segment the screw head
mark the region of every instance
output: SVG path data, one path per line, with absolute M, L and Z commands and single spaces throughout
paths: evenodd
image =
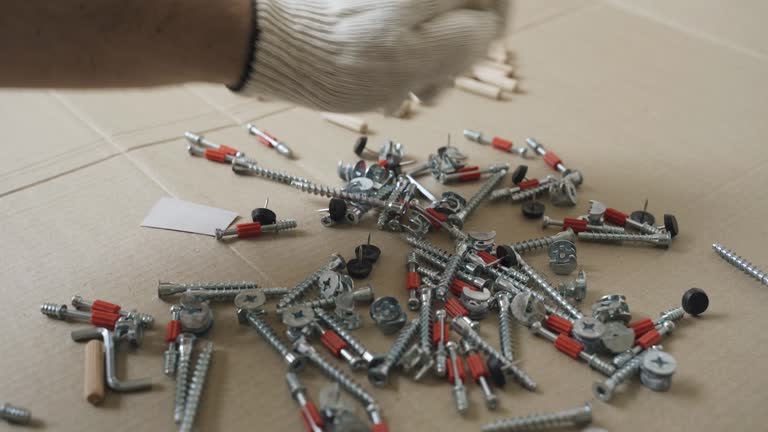
M 266 295 L 260 290 L 254 290 L 250 291 L 245 291 L 238 294 L 234 299 L 234 303 L 237 308 L 247 311 L 254 311 L 261 310 L 266 302 Z

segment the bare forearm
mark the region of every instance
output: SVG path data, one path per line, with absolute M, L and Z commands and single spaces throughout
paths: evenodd
M 239 80 L 246 62 L 252 21 L 251 0 L 10 0 L 4 2 L 0 20 L 0 58 L 4 59 L 0 72 L 0 87 L 121 87 L 161 85 L 192 81 L 202 81 L 233 84 Z

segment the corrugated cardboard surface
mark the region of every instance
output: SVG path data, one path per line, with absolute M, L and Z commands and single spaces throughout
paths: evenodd
M 79 92 L 3 92 L 0 96 L 0 119 L 5 155 L 0 163 L 1 320 L 0 399 L 30 408 L 45 429 L 61 431 L 104 430 L 172 430 L 173 382 L 161 376 L 163 328 L 170 304 L 155 298 L 156 281 L 254 280 L 265 286 L 293 286 L 335 251 L 351 256 L 353 247 L 364 240 L 375 221 L 331 230 L 320 227 L 316 212 L 326 201 L 265 180 L 235 176 L 228 167 L 188 157 L 180 135 L 187 129 L 205 133 L 212 140 L 242 149 L 266 166 L 294 172 L 323 183 L 336 184 L 335 165 L 339 159 L 354 160 L 350 147 L 356 135 L 323 122 L 317 113 L 281 103 L 242 99 L 212 85 L 189 86 L 141 91 Z M 696 285 L 709 291 L 712 308 L 700 319 L 686 319 L 664 346 L 680 363 L 670 393 L 655 394 L 636 383 L 623 390 L 611 405 L 594 401 L 595 423 L 609 430 L 762 430 L 766 421 L 768 337 L 763 328 L 768 291 L 721 261 L 709 250 L 712 241 L 720 241 L 766 268 L 768 154 L 763 147 L 768 135 L 766 32 L 754 21 L 763 7 L 759 1 L 742 1 L 738 6 L 688 1 L 646 2 L 519 1 L 511 43 L 517 53 L 524 93 L 503 104 L 449 90 L 435 108 L 424 108 L 407 121 L 366 114 L 375 132 L 374 142 L 390 137 L 405 144 L 408 156 L 422 161 L 452 133 L 455 143 L 480 164 L 519 161 L 462 139 L 461 128 L 474 128 L 520 141 L 532 134 L 586 174 L 577 210 L 548 209 L 552 217 L 581 214 L 589 198 L 632 211 L 648 197 L 653 213 L 674 212 L 683 230 L 669 251 L 579 243 L 579 263 L 589 274 L 590 292 L 584 307 L 603 294 L 625 293 L 637 319 L 679 304 L 681 292 Z M 540 383 L 535 395 L 512 385 L 501 394 L 501 407 L 495 414 L 485 410 L 477 385 L 469 385 L 472 407 L 465 419 L 455 413 L 449 385 L 432 380 L 420 385 L 398 376 L 390 388 L 374 391 L 393 430 L 474 430 L 491 419 L 570 407 L 592 399 L 591 384 L 601 376 L 557 352 L 549 344 L 516 327 L 516 341 L 522 367 Z M 216 306 L 216 323 L 208 338 L 217 346 L 198 422 L 199 430 L 301 430 L 299 415 L 282 381 L 283 364 L 250 328 L 238 325 L 232 306 Z M 101 298 L 156 315 L 159 323 L 139 350 L 121 353 L 118 369 L 122 377 L 153 376 L 157 388 L 142 394 L 109 394 L 103 407 L 92 408 L 81 396 L 83 346 L 71 341 L 69 332 L 84 326 L 45 319 L 37 310 L 42 301 L 65 302 L 74 294 Z M 205 237 L 137 227 L 149 208 L 163 195 L 248 213 L 267 198 L 279 216 L 299 219 L 299 231 L 226 244 Z M 468 229 L 496 229 L 500 243 L 545 235 L 536 222 L 524 221 L 517 206 L 486 205 L 468 222 Z M 373 240 L 385 251 L 371 279 L 379 295 L 392 294 L 402 299 L 406 246 L 394 234 L 373 232 Z M 292 144 L 300 159 L 291 162 L 260 146 L 241 127 L 250 120 Z M 393 338 L 380 336 L 368 318 L 358 334 L 374 351 L 385 351 Z M 303 374 L 313 396 L 327 382 L 312 369 Z M 530 258 L 554 283 L 563 280 L 548 273 L 544 256 Z M 543 162 L 531 163 L 532 177 L 548 174 Z M 481 330 L 495 341 L 493 317 Z M 455 188 L 468 196 L 477 188 L 476 184 Z M 438 234 L 430 238 L 448 247 L 449 242 Z M 436 192 L 443 189 L 431 180 L 423 181 Z

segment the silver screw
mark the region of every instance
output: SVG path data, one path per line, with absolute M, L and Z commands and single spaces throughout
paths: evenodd
M 492 192 L 489 198 L 492 201 L 498 201 L 504 199 L 511 198 L 519 193 L 535 188 L 537 188 L 541 191 L 548 190 L 548 186 L 557 181 L 557 179 L 551 176 L 547 176 L 541 180 L 535 185 L 530 185 L 529 189 L 524 190 L 519 186 L 508 188 L 498 189 Z
M 137 320 L 142 325 L 147 328 L 152 328 L 154 324 L 154 317 L 148 314 L 120 309 L 116 312 L 121 316 L 131 318 Z M 71 303 L 75 308 L 88 311 L 92 310 L 92 306 L 93 302 L 86 300 L 81 296 L 76 295 L 71 298 Z
M 751 277 L 757 280 L 763 284 L 768 286 L 768 274 L 753 265 L 745 259 L 737 255 L 732 251 L 719 244 L 715 243 L 712 246 L 716 253 L 722 257 L 725 261 L 744 272 Z
M 278 221 L 270 225 L 261 225 L 260 229 L 262 233 L 271 232 L 277 232 L 296 229 L 298 225 L 297 221 L 293 219 L 287 219 Z M 229 229 L 216 229 L 215 236 L 217 240 L 221 240 L 227 237 L 235 236 L 240 237 L 239 229 L 236 227 Z
M 519 254 L 515 253 L 520 269 L 532 279 L 535 285 L 542 289 L 555 303 L 574 319 L 579 319 L 583 317 L 583 314 L 566 299 L 540 275 L 525 262 L 522 259 Z
M 418 249 L 413 252 L 417 257 L 436 269 L 436 270 L 420 267 L 416 270 L 421 274 L 438 281 L 442 272 L 445 269 L 447 260 L 432 255 L 425 251 Z M 461 269 L 466 267 L 466 261 L 465 263 L 460 264 L 460 268 L 456 273 L 456 279 L 460 280 L 476 287 L 487 287 L 490 282 L 478 276 L 475 276 L 466 272 Z
M 427 357 L 432 357 L 432 332 L 433 328 L 432 311 L 432 290 L 427 287 L 420 288 L 421 306 L 419 316 L 419 323 L 420 329 L 419 344 L 423 353 Z
M 453 319 L 451 325 L 459 334 L 487 355 L 494 358 L 501 363 L 505 371 L 509 372 L 524 388 L 534 392 L 537 386 L 534 380 L 481 337 L 465 320 Z
M 510 303 L 510 293 L 503 291 L 495 293 L 496 304 L 498 309 L 500 346 L 501 352 L 508 360 L 513 361 L 514 359 L 514 344 L 512 339 L 511 328 Z
M 639 353 L 627 362 L 613 374 L 603 382 L 596 382 L 593 386 L 593 391 L 600 400 L 607 402 L 612 399 L 615 389 L 624 382 L 638 373 L 640 367 L 643 360 L 643 353 Z
M 294 158 L 291 150 L 286 144 L 267 133 L 258 129 L 255 125 L 251 124 L 247 124 L 246 128 L 250 134 L 257 136 L 259 140 L 266 144 L 268 144 L 273 148 L 280 154 L 288 158 Z
M 498 421 L 482 426 L 481 432 L 515 432 L 534 431 L 551 429 L 569 427 L 579 427 L 588 425 L 592 420 L 592 409 L 590 404 L 586 403 L 585 405 L 577 408 L 556 412 L 544 414 L 536 414 L 524 417 L 519 417 Z
M 374 362 L 368 372 L 368 378 L 371 383 L 379 387 L 386 385 L 391 370 L 400 360 L 416 336 L 419 329 L 419 319 L 417 318 L 411 321 L 402 329 L 394 343 L 381 361 Z
M 285 308 L 293 303 L 315 285 L 322 273 L 328 270 L 336 271 L 345 267 L 346 263 L 344 259 L 339 254 L 333 254 L 329 262 L 311 274 L 296 286 L 287 294 L 280 298 L 278 302 L 278 308 Z
M 246 175 L 244 174 L 259 176 L 271 180 L 290 185 L 294 182 L 310 182 L 306 178 L 294 175 L 281 171 L 271 169 L 260 166 L 254 161 L 240 157 L 242 158 L 237 158 L 232 161 L 232 170 L 239 175 Z
M 176 381 L 174 412 L 174 422 L 178 424 L 183 420 L 188 387 L 189 371 L 191 364 L 191 359 L 194 341 L 196 340 L 196 335 L 189 333 L 181 333 L 177 339 L 179 350 L 179 356 Z
M 329 298 L 325 298 L 304 302 L 292 304 L 286 307 L 279 307 L 275 310 L 277 314 L 282 314 L 288 308 L 296 306 L 302 306 L 314 309 L 321 308 L 331 308 L 336 306 L 336 297 L 331 297 Z M 352 292 L 352 298 L 355 303 L 365 302 L 369 302 L 373 300 L 374 291 L 372 286 L 369 285 L 362 288 L 360 288 Z
M 580 359 L 584 360 L 591 368 L 609 376 L 616 371 L 615 367 L 609 363 L 603 360 L 594 354 L 590 354 L 583 350 L 581 350 L 578 355 Z M 541 336 L 554 343 L 560 336 L 543 327 L 540 322 L 534 322 L 530 328 L 535 334 Z
M 576 236 L 572 230 L 568 229 L 551 236 L 528 240 L 521 242 L 510 244 L 507 246 L 510 248 L 521 254 L 527 252 L 534 251 L 538 249 L 542 249 L 548 247 L 556 241 L 565 240 L 572 242 L 576 242 Z
M 613 226 L 607 225 L 601 225 L 587 224 L 586 231 L 591 232 L 607 233 L 618 234 L 626 234 L 625 228 Z M 545 215 L 542 221 L 542 227 L 546 228 L 550 226 L 561 227 L 565 226 L 565 222 L 562 220 L 556 220 L 551 218 Z
M 462 228 L 466 220 L 490 194 L 506 176 L 508 169 L 502 169 L 492 175 L 459 212 L 450 215 L 448 219 L 451 224 L 460 229 Z
M 419 309 L 421 302 L 418 296 L 417 287 L 407 287 L 409 296 L 407 303 L 409 310 L 414 311 Z M 407 257 L 407 273 L 418 273 L 419 267 L 416 253 L 414 251 L 410 251 Z
M 365 406 L 374 405 L 376 402 L 371 394 L 367 391 L 359 384 L 339 369 L 324 358 L 310 345 L 303 339 L 303 338 L 299 338 L 294 344 L 294 350 L 300 355 L 305 357 L 325 375 L 330 379 L 336 382 L 351 395 Z
M 0 405 L 0 417 L 10 423 L 17 424 L 29 424 L 31 420 L 31 415 L 30 411 L 24 408 L 18 407 L 13 406 L 7 403 L 3 403 L 5 404 Z
M 62 320 L 72 320 L 84 322 L 91 322 L 91 313 L 87 312 L 68 309 L 67 305 L 60 305 L 52 303 L 46 303 L 40 306 L 41 313 L 51 318 Z M 115 315 L 115 319 L 117 319 L 117 315 Z
M 323 323 L 329 327 L 342 339 L 351 347 L 353 351 L 360 355 L 367 364 L 369 364 L 377 357 L 371 352 L 355 337 L 332 315 L 320 309 L 315 309 L 315 314 Z
M 183 415 L 180 427 L 180 432 L 188 432 L 192 429 L 204 388 L 206 379 L 210 366 L 213 350 L 213 342 L 206 342 L 203 350 L 198 356 L 194 372 L 190 382 Z
M 624 234 L 612 234 L 600 233 L 582 232 L 578 234 L 579 240 L 599 242 L 602 243 L 627 242 L 633 242 L 648 243 L 660 248 L 667 249 L 671 243 L 671 235 L 668 233 L 650 235 Z
M 445 345 L 449 355 L 452 367 L 454 380 L 453 385 L 453 393 L 457 410 L 462 415 L 466 413 L 469 408 L 469 401 L 467 395 L 466 389 L 459 372 L 460 371 L 457 350 L 457 346 L 455 342 L 451 341 Z
M 666 233 L 664 230 L 654 226 L 650 225 L 645 222 L 639 222 L 631 218 L 627 218 L 625 221 L 626 226 L 628 226 L 644 234 L 651 235 L 658 235 Z
M 267 298 L 280 297 L 290 292 L 290 288 L 284 287 L 271 287 L 269 288 L 259 288 L 251 290 L 222 290 L 212 291 L 206 290 L 190 291 L 182 295 L 185 296 L 189 296 L 203 302 L 226 302 L 231 303 L 237 295 L 243 292 L 253 292 L 258 291 L 264 293 Z
M 294 354 L 279 338 L 272 327 L 262 318 L 261 313 L 254 311 L 249 311 L 245 313 L 245 319 L 257 332 L 283 359 L 288 366 L 290 370 L 294 371 L 301 370 L 304 366 L 304 359 Z
M 223 292 L 249 290 L 260 288 L 255 282 L 200 282 L 185 284 L 162 281 L 158 281 L 158 297 L 162 299 L 168 297 L 190 291 L 221 291 Z
M 377 229 L 384 230 L 387 226 L 393 214 L 394 213 L 388 210 L 393 207 L 398 200 L 402 197 L 406 190 L 411 185 L 407 178 L 400 176 L 402 177 L 398 177 L 396 185 L 393 191 L 386 200 L 384 209 L 380 213 L 377 222 Z
M 446 344 L 448 337 L 445 331 L 446 310 L 442 309 L 438 309 L 435 314 L 437 322 L 437 326 L 439 329 L 439 334 L 437 338 L 437 344 L 435 358 L 435 371 L 438 377 L 443 377 L 447 374 L 446 365 L 447 358 L 446 353 Z
M 165 375 L 169 377 L 175 375 L 179 355 L 176 340 L 168 342 L 167 350 L 163 353 L 164 359 L 164 366 L 163 370 Z M 180 305 L 173 305 L 170 310 L 171 312 L 171 321 L 177 321 L 180 319 L 181 309 Z
M 292 181 L 291 186 L 304 192 L 329 198 L 337 198 L 364 204 L 377 208 L 386 208 L 387 206 L 384 200 L 361 194 L 353 193 L 342 191 L 332 187 L 318 185 L 310 182 Z

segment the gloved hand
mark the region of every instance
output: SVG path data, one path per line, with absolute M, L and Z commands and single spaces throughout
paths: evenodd
M 258 33 L 250 77 L 240 91 L 247 95 L 268 95 L 320 110 L 338 112 L 352 112 L 381 107 L 392 109 L 400 105 L 411 90 L 417 94 L 446 84 L 450 77 L 464 71 L 476 60 L 485 54 L 491 40 L 501 35 L 505 25 L 507 0 L 256 0 Z

